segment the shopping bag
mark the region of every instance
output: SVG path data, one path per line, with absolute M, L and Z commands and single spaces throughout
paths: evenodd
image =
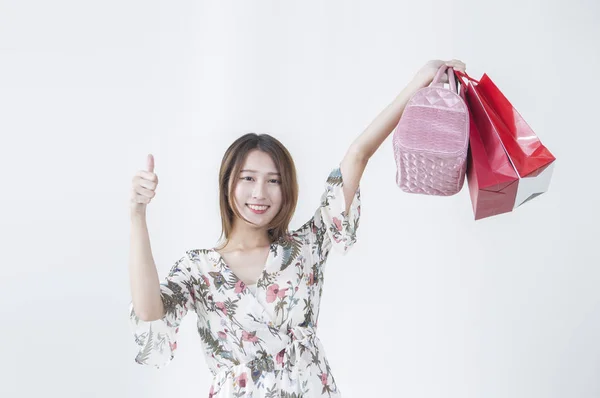
M 482 99 L 472 85 L 467 85 L 461 80 L 461 86 L 460 95 L 467 104 L 469 111 L 470 126 L 469 131 L 469 150 L 467 160 L 467 181 L 474 214 L 476 220 L 509 212 L 514 209 L 519 183 L 519 178 L 502 144 Z
M 515 200 L 515 208 L 547 191 L 549 187 L 556 159 L 553 155 L 541 142 L 535 133 L 506 97 L 486 74 L 478 81 L 472 78 L 465 73 L 457 71 L 458 77 L 464 77 L 470 80 L 469 85 L 474 93 L 479 97 L 494 128 L 499 137 L 506 152 L 520 179 Z

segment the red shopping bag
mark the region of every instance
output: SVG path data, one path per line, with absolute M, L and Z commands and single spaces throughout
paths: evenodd
M 487 114 L 506 152 L 520 179 L 514 207 L 517 207 L 547 191 L 551 180 L 555 158 L 549 150 L 544 146 L 531 128 L 504 95 L 486 74 L 478 81 L 457 70 L 457 75 L 465 77 L 470 80 L 469 87 L 481 99 Z
M 483 100 L 471 84 L 467 85 L 462 80 L 460 95 L 466 103 L 469 109 L 470 126 L 469 133 L 469 149 L 467 161 L 467 181 L 471 198 L 474 214 L 476 220 L 512 211 L 514 207 L 519 183 L 519 178 L 504 148 L 485 105 Z

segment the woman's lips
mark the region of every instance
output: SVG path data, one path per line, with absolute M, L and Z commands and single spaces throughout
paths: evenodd
M 266 209 L 262 210 L 259 210 L 251 208 L 250 205 L 246 205 L 253 213 L 258 214 L 263 214 L 268 210 L 270 206 L 267 206 Z

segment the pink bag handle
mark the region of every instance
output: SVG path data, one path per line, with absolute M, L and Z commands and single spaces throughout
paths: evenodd
M 442 65 L 435 76 L 431 86 L 443 86 L 443 83 L 441 83 L 441 79 L 444 73 L 448 72 L 449 83 L 451 91 L 457 94 L 456 83 L 454 72 L 453 68 L 446 65 Z

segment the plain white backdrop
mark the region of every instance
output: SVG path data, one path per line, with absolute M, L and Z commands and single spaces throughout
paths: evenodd
M 160 183 L 147 215 L 152 246 L 161 280 L 185 250 L 212 247 L 220 234 L 216 176 L 224 150 L 244 132 L 270 133 L 282 141 L 293 154 L 299 174 L 300 200 L 291 227 L 301 226 L 315 211 L 329 170 L 340 162 L 350 144 L 429 59 L 462 59 L 475 79 L 487 72 L 558 158 L 550 191 L 509 214 L 474 222 L 467 187 L 450 199 L 406 194 L 396 186 L 391 136 L 371 159 L 361 182 L 363 210 L 356 246 L 344 258 L 333 251 L 329 259 L 319 329 L 335 379 L 345 397 L 591 398 L 600 396 L 600 290 L 598 152 L 600 5 L 596 0 L 422 1 L 112 1 L 0 1 L 0 258 L 2 274 L 0 281 L 0 395 L 7 397 L 206 397 L 211 380 L 192 313 L 183 321 L 175 360 L 161 371 L 134 363 L 136 348 L 128 323 L 129 192 L 133 173 L 144 167 L 147 153 L 154 153 Z

